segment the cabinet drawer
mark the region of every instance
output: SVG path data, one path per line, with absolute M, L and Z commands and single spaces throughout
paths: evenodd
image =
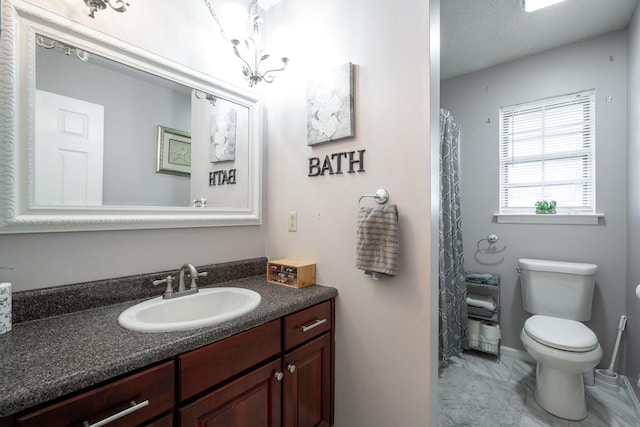
M 184 400 L 221 382 L 279 353 L 281 348 L 280 327 L 280 320 L 278 319 L 265 324 L 179 356 L 178 360 L 180 377 L 179 392 L 179 401 Z
M 284 331 L 285 349 L 290 349 L 310 339 L 330 330 L 333 322 L 331 308 L 331 301 L 327 301 L 319 304 L 293 314 L 289 315 L 284 318 Z
M 138 425 L 153 417 L 171 409 L 174 404 L 174 365 L 172 360 L 102 387 L 87 392 L 42 409 L 20 417 L 16 421 L 16 427 L 52 427 L 63 426 L 82 427 L 85 420 L 91 425 L 111 416 L 128 411 L 124 416 L 109 423 L 109 427 L 124 427 Z M 133 409 L 133 402 L 138 405 Z

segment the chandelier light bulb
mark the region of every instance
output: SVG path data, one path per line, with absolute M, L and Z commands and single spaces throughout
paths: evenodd
M 242 41 L 246 38 L 249 22 L 249 17 L 247 9 L 237 3 L 225 3 L 221 9 L 220 16 L 222 29 L 229 40 L 237 40 Z

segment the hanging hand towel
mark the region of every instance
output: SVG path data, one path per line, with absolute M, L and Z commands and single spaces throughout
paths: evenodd
M 389 205 L 379 208 L 360 207 L 357 222 L 357 249 L 356 268 L 363 270 L 374 278 L 397 275 L 399 266 L 398 214 L 396 205 Z

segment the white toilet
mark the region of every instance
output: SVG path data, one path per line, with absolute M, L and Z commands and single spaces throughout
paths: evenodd
M 535 400 L 548 412 L 558 417 L 570 420 L 582 420 L 588 415 L 584 394 L 583 373 L 593 369 L 601 360 L 603 353 L 596 336 L 590 329 L 580 322 L 590 320 L 597 265 L 590 264 L 530 259 L 519 259 L 524 310 L 534 315 L 526 320 L 520 336 L 525 349 L 537 361 Z

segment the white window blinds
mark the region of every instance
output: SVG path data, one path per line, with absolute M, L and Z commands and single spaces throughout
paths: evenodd
M 499 117 L 500 131 L 500 213 L 533 213 L 535 202 L 539 200 L 556 200 L 558 213 L 595 213 L 595 91 L 592 90 L 508 107 L 501 108 Z

